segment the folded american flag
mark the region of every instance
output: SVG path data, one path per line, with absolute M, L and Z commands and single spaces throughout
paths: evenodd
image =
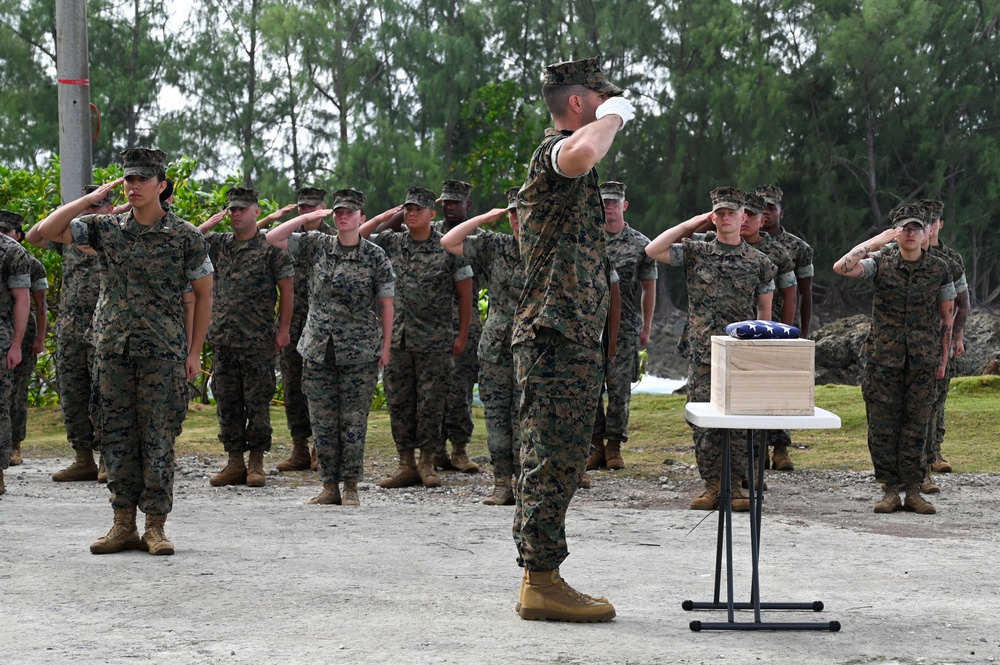
M 725 328 L 725 332 L 730 336 L 741 339 L 794 339 L 799 338 L 801 332 L 798 328 L 778 322 L 759 320 L 749 320 L 729 324 Z

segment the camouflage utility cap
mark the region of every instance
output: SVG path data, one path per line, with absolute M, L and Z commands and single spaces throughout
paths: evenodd
M 520 187 L 510 187 L 506 192 L 507 204 L 507 210 L 516 210 L 518 201 L 518 196 L 520 191 Z
M 941 218 L 943 213 L 944 205 L 942 201 L 929 199 L 925 199 L 920 201 L 919 200 L 919 205 L 926 211 L 928 223 Z
M 553 85 L 581 85 L 597 92 L 611 96 L 618 96 L 623 94 L 624 90 L 609 82 L 604 75 L 596 57 L 577 61 L 570 61 L 547 65 L 543 83 Z
M 763 197 L 755 193 L 747 193 L 745 199 L 744 207 L 749 214 L 762 214 L 766 205 Z
M 626 199 L 625 192 L 626 186 L 624 183 L 615 181 L 609 181 L 601 184 L 599 187 L 601 193 L 602 199 L 607 200 L 623 201 Z
M 406 190 L 404 205 L 409 204 L 414 204 L 424 208 L 432 208 L 435 206 L 436 196 L 433 192 L 427 189 L 418 187 L 411 187 Z
M 297 191 L 297 205 L 319 206 L 325 204 L 325 198 L 327 194 L 326 190 L 312 187 L 303 187 Z
M 889 215 L 894 227 L 901 227 L 908 223 L 912 222 L 919 223 L 921 227 L 925 226 L 925 219 L 924 212 L 919 205 L 911 204 L 900 204 L 891 210 Z
M 473 186 L 472 184 L 458 180 L 446 180 L 442 185 L 442 192 L 440 198 L 443 201 L 465 201 L 469 199 Z
M 365 194 L 359 191 L 351 189 L 341 189 L 334 192 L 332 209 L 345 208 L 356 211 L 363 209 L 367 198 Z
M 232 187 L 227 192 L 227 203 L 226 208 L 231 209 L 235 208 L 242 209 L 258 204 L 258 192 L 254 189 L 238 187 Z
M 733 187 L 718 187 L 710 193 L 713 206 L 713 212 L 722 208 L 736 210 L 744 207 L 746 198 L 746 193 L 741 189 Z
M 779 187 L 771 184 L 759 186 L 753 190 L 753 193 L 763 198 L 765 204 L 780 206 L 782 202 L 783 192 Z
M 101 201 L 92 205 L 97 206 L 105 206 L 114 204 L 113 203 L 114 190 L 109 190 Z M 83 187 L 82 191 L 84 195 L 92 193 L 98 189 L 99 187 L 95 185 L 88 185 Z
M 0 229 L 5 230 L 12 230 L 21 231 L 21 226 L 24 218 L 21 215 L 11 211 L 5 210 L 0 210 Z
M 155 178 L 165 174 L 167 157 L 166 153 L 158 149 L 136 148 L 129 148 L 121 152 L 123 163 L 123 173 L 125 177 L 132 176 L 139 176 L 143 178 Z

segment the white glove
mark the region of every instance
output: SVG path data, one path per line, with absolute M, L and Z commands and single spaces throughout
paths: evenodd
M 612 114 L 620 116 L 622 120 L 622 124 L 620 129 L 634 116 L 635 110 L 633 104 L 622 96 L 616 96 L 608 99 L 599 106 L 596 111 L 596 118 L 600 119 L 607 115 Z

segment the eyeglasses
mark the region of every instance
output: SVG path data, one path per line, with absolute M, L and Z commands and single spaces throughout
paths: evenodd
M 901 232 L 909 234 L 915 234 L 919 233 L 923 231 L 923 226 L 908 226 L 901 227 Z

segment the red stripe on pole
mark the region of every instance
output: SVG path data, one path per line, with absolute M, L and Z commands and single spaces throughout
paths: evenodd
M 63 84 L 85 86 L 89 86 L 89 79 L 58 79 L 57 82 Z

